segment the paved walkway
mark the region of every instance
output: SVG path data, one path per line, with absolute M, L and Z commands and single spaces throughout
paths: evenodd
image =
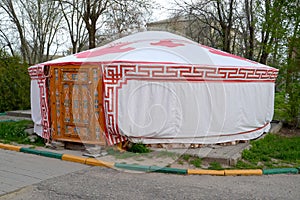
M 5 194 L 19 189 L 26 186 L 34 184 L 47 179 L 55 177 L 86 168 L 89 168 L 89 166 L 60 160 L 28 154 L 0 149 L 0 196 Z

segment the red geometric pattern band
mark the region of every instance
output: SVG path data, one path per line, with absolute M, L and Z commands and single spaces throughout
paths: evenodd
M 48 96 L 48 89 L 46 85 L 47 79 L 47 78 L 44 73 L 44 66 L 42 65 L 37 65 L 39 66 L 30 67 L 28 70 L 30 76 L 32 80 L 37 80 L 40 92 L 40 103 L 41 115 L 42 133 L 42 137 L 48 139 L 50 138 L 50 133 L 51 135 L 50 128 L 50 124 L 49 113 Z
M 108 134 L 116 138 L 110 143 L 114 143 L 117 141 L 122 141 L 126 139 L 122 134 L 118 126 L 118 91 L 124 83 L 126 85 L 128 80 L 138 80 L 161 81 L 184 82 L 241 82 L 275 82 L 276 78 L 278 74 L 278 70 L 271 68 L 230 67 L 201 66 L 191 65 L 158 65 L 136 64 L 102 64 L 103 71 L 104 91 L 104 107 L 106 115 L 106 122 Z

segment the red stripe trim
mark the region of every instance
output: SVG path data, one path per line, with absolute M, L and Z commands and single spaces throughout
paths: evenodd
M 223 79 L 225 80 L 209 79 L 196 79 L 186 78 L 185 81 L 193 82 L 197 83 L 195 82 L 224 82 L 228 83 L 233 82 L 231 83 L 242 82 L 275 82 L 275 80 L 273 79 L 264 79 L 250 80 L 246 79 L 234 80 L 229 80 Z M 166 79 L 158 78 L 127 78 L 122 85 L 125 84 L 127 84 L 128 80 L 139 80 L 143 81 L 162 82 L 183 82 L 183 80 L 179 80 L 174 78 L 164 78 Z
M 210 68 L 214 67 L 236 68 L 240 69 L 240 68 L 248 70 L 247 69 L 255 68 L 253 69 L 262 69 L 267 70 L 280 71 L 277 69 L 272 67 L 266 66 L 259 66 L 255 65 L 251 66 L 241 66 L 235 65 L 237 66 L 227 65 L 222 65 L 206 64 L 208 65 L 202 64 L 188 64 L 184 63 L 166 62 L 161 62 L 135 61 L 119 60 L 117 61 L 111 61 L 91 62 L 86 62 L 82 61 L 78 62 L 67 62 L 47 63 L 43 63 L 43 65 L 54 66 L 73 65 L 100 65 L 105 64 L 103 65 L 116 64 L 128 65 L 126 64 L 133 65 L 144 65 L 153 64 L 158 66 L 167 65 L 174 65 L 174 67 L 179 66 L 177 67 L 188 66 L 195 66 L 206 67 Z
M 233 136 L 237 135 L 241 135 L 253 132 L 260 130 L 264 128 L 271 123 L 267 123 L 261 127 L 248 131 L 237 133 L 230 134 L 214 135 L 204 136 L 192 137 L 195 138 L 203 138 L 220 137 Z M 187 139 L 191 137 L 154 137 L 138 136 L 140 137 L 136 136 L 131 136 L 127 138 L 129 138 L 140 139 L 138 138 L 143 139 Z

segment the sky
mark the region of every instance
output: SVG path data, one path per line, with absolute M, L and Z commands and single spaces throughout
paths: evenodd
M 157 21 L 169 18 L 169 16 L 170 14 L 166 8 L 169 8 L 171 5 L 171 0 L 154 0 L 157 4 L 162 6 L 163 7 L 159 9 L 155 9 L 153 15 L 153 21 Z M 159 6 L 155 6 L 153 7 L 157 7 Z

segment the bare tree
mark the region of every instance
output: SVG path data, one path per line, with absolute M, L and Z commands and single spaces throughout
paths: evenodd
M 150 15 L 153 8 L 153 4 L 152 0 L 55 0 L 60 2 L 61 7 L 64 9 L 63 14 L 66 21 L 73 48 L 73 53 L 79 51 L 75 51 L 75 47 L 77 43 L 80 51 L 83 46 L 85 40 L 82 28 L 85 27 L 88 37 L 88 48 L 90 49 L 95 47 L 97 43 L 97 39 L 103 40 L 112 39 L 112 35 L 120 35 L 129 33 L 135 30 L 138 30 L 145 25 Z M 81 21 L 81 19 L 84 23 L 84 27 Z M 80 38 L 84 38 L 81 41 Z
M 83 5 L 83 9 L 82 16 L 86 26 L 87 32 L 88 30 L 89 40 L 89 49 L 94 48 L 95 48 L 96 44 L 96 38 L 97 24 L 98 20 L 103 14 L 106 10 L 109 3 L 109 0 L 83 0 L 82 7 Z
M 219 45 L 220 37 L 220 32 L 219 27 L 217 27 L 216 23 L 207 13 L 207 11 L 212 9 L 209 2 L 201 0 L 202 1 L 189 2 L 191 1 L 179 1 L 175 0 L 172 8 L 168 9 L 172 12 L 173 17 L 169 20 L 170 26 L 167 27 L 173 31 L 180 32 L 186 36 L 199 43 L 210 46 L 215 47 L 220 47 L 223 45 Z
M 74 26 L 72 25 L 74 19 L 75 15 L 77 15 L 81 17 L 76 19 L 84 20 L 83 21 L 88 34 L 88 48 L 90 49 L 95 48 L 96 44 L 96 34 L 98 27 L 99 29 L 99 24 L 103 24 L 104 16 L 104 15 L 111 0 L 55 0 L 61 3 L 59 4 L 64 7 L 65 6 L 73 10 L 71 16 L 73 17 L 67 17 L 67 13 L 64 13 L 64 17 L 66 20 L 68 25 L 69 33 L 69 34 L 73 35 L 74 33 L 74 27 L 79 28 L 81 29 L 81 25 L 78 24 Z M 74 51 L 74 47 L 76 40 L 72 35 L 71 41 L 73 46 L 73 53 Z M 103 21 L 99 23 L 100 19 L 101 20 Z
M 154 2 L 151 0 L 113 0 L 108 7 L 107 13 L 106 15 L 107 17 L 105 22 L 107 29 L 106 31 L 108 35 L 117 35 L 117 37 L 142 29 L 146 24 L 149 20 L 151 16 Z
M 261 4 L 260 8 L 261 8 L 257 14 L 260 18 L 259 20 L 260 22 L 261 37 L 260 52 L 258 56 L 259 59 L 258 59 L 260 63 L 266 64 L 269 57 L 272 52 L 275 57 L 277 56 L 278 45 L 276 48 L 276 46 L 285 31 L 284 28 L 284 22 L 283 18 L 285 11 L 286 6 L 288 6 L 284 1 L 278 0 L 266 0 L 261 2 Z
M 59 0 L 59 2 L 63 16 L 64 17 L 67 28 L 66 29 L 69 34 L 72 46 L 72 52 L 73 54 L 79 52 L 80 52 L 87 42 L 88 38 L 87 30 L 85 26 L 81 12 L 84 12 L 81 10 L 82 6 L 82 1 L 80 0 L 71 0 L 67 1 Z
M 21 21 L 20 21 L 15 8 L 15 5 L 12 0 L 1 0 L 0 3 L 0 7 L 3 9 L 15 26 L 17 31 L 18 32 L 21 45 L 21 54 L 24 62 L 32 63 L 29 54 L 29 49 L 28 44 L 26 40 L 24 27 L 23 26 Z
M 0 35 L 2 46 L 2 47 L 0 48 L 5 49 L 7 46 L 9 50 L 11 55 L 14 56 L 16 56 L 15 51 L 12 40 L 12 38 L 9 38 L 9 35 L 12 36 L 12 34 L 6 34 L 11 31 L 7 28 L 4 29 L 4 26 L 2 25 L 1 24 Z
M 61 18 L 60 17 L 57 3 L 53 1 L 33 0 L 0 0 L 0 6 L 5 12 L 11 21 L 12 22 L 12 26 L 16 28 L 19 37 L 20 43 L 21 54 L 24 62 L 28 62 L 29 64 L 33 64 L 37 62 L 42 62 L 46 60 L 50 59 L 50 54 L 51 48 L 56 41 L 55 41 L 59 27 Z M 6 34 L 8 40 L 12 39 Z
M 229 0 L 229 2 L 217 0 L 214 3 L 214 4 L 217 8 L 218 18 L 218 22 L 221 27 L 221 33 L 223 44 L 223 49 L 224 51 L 231 52 L 230 46 L 231 42 L 231 33 L 233 25 L 233 20 L 234 6 L 235 0 Z
M 236 16 L 236 0 L 223 0 L 225 1 L 217 0 L 211 0 L 207 1 L 201 0 L 196 1 L 175 1 L 176 5 L 181 8 L 181 12 L 189 15 L 193 15 L 195 18 L 201 22 L 200 24 L 202 27 L 197 28 L 203 28 L 203 23 L 220 36 L 222 42 L 221 47 L 223 51 L 232 52 L 231 46 L 232 42 L 232 32 L 235 24 L 234 23 Z
M 255 34 L 255 27 L 256 23 L 255 14 L 255 4 L 258 3 L 254 0 L 243 0 L 242 11 L 242 13 L 240 15 L 240 26 L 242 30 L 244 47 L 245 47 L 245 57 L 252 60 L 254 59 L 254 54 Z
M 25 19 L 27 19 L 28 27 L 31 31 L 31 34 L 28 34 L 27 40 L 29 45 L 31 49 L 31 57 L 34 62 L 42 62 L 50 59 L 50 48 L 53 47 L 54 41 L 57 35 L 60 25 L 61 18 L 59 14 L 59 8 L 58 4 L 54 1 L 32 0 L 22 0 L 21 3 Z

